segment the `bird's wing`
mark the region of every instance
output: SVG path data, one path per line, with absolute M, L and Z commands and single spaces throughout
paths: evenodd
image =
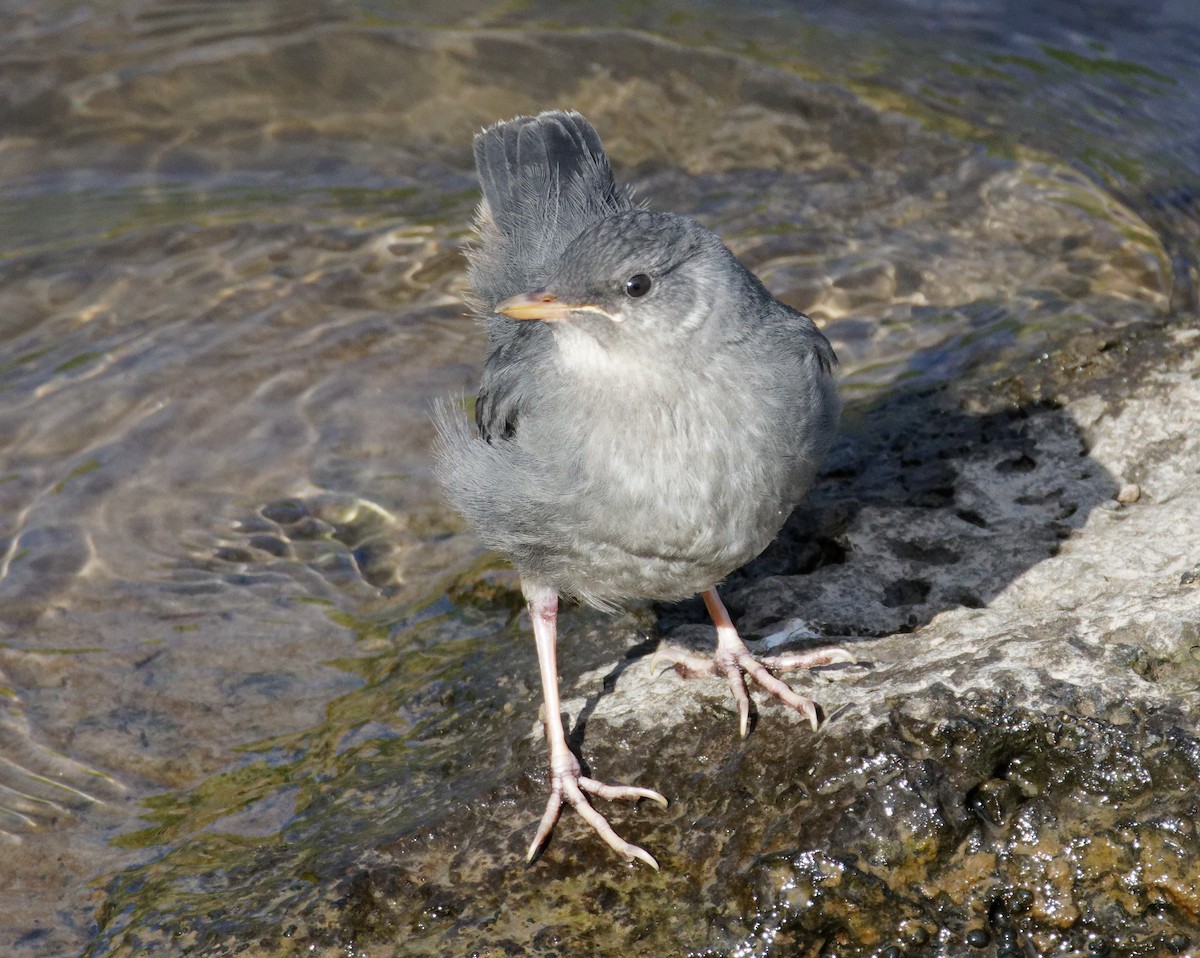
M 483 370 L 475 417 L 482 436 L 490 442 L 514 435 L 522 396 L 553 349 L 549 330 L 542 323 L 518 321 L 494 314 L 494 307 L 506 297 L 538 288 L 549 280 L 566 246 L 593 221 L 636 208 L 629 190 L 616 183 L 598 133 L 584 117 L 574 112 L 554 111 L 495 124 L 475 136 L 474 153 L 483 193 L 478 218 L 478 241 L 468 254 L 476 310 L 489 321 L 489 353 Z
M 832 377 L 833 371 L 838 365 L 838 360 L 832 345 L 825 336 L 820 334 L 812 338 L 812 347 L 816 353 L 820 369 L 827 377 Z
M 515 327 L 507 336 L 493 337 L 482 372 L 475 410 L 476 423 L 480 435 L 488 443 L 515 437 L 520 410 L 527 395 L 538 390 L 537 375 L 551 359 L 553 349 L 552 334 L 543 323 L 511 321 Z

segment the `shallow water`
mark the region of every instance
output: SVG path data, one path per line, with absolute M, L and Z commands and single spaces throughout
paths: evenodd
M 851 406 L 913 381 L 992 380 L 1047 360 L 1066 335 L 1088 328 L 1110 341 L 1143 324 L 1194 318 L 1200 157 L 1200 21 L 1188 3 L 1108 4 L 1050 14 L 1035 4 L 819 4 L 615 6 L 334 3 L 238 2 L 8 3 L 0 11 L 0 651 L 0 844 L 8 845 L 0 951 L 17 954 L 106 953 L 173 895 L 228 894 L 198 877 L 224 850 L 286 836 L 319 857 L 343 827 L 357 845 L 404 833 L 496 774 L 537 713 L 532 651 L 520 636 L 513 584 L 438 501 L 430 472 L 428 407 L 436 396 L 471 394 L 483 343 L 464 313 L 462 249 L 476 196 L 469 136 L 494 119 L 564 104 L 583 110 L 598 126 L 619 168 L 655 207 L 689 212 L 719 231 L 778 296 L 815 316 L 838 348 Z M 109 877 L 150 859 L 159 870 L 130 872 L 107 894 Z

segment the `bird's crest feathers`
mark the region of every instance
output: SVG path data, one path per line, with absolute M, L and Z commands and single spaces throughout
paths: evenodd
M 541 286 L 568 244 L 589 224 L 612 215 L 637 208 L 629 190 L 617 184 L 598 134 L 587 120 L 573 111 L 552 111 L 495 124 L 475 136 L 474 151 L 484 197 L 475 222 L 479 240 L 468 250 L 471 283 L 475 291 L 475 308 L 486 317 L 503 298 Z

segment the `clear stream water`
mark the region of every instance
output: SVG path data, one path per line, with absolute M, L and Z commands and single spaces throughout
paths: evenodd
M 619 169 L 655 207 L 689 212 L 719 231 L 778 296 L 815 316 L 838 348 L 850 409 L 903 382 L 992 377 L 1052 359 L 1056 341 L 1085 328 L 1111 338 L 1145 323 L 1194 322 L 1200 215 L 1200 10 L 1194 2 L 888 2 L 569 4 L 101 0 L 89 3 L 0 2 L 0 849 L 0 953 L 18 955 L 106 953 L 118 928 L 143 914 L 142 879 L 109 886 L 121 872 L 183 883 L 195 863 L 284 830 L 319 849 L 339 835 L 304 827 L 314 808 L 358 803 L 383 841 L 502 773 L 505 738 L 526 733 L 537 713 L 531 649 L 520 639 L 510 579 L 438 500 L 429 467 L 430 401 L 473 392 L 483 337 L 464 314 L 462 249 L 476 196 L 469 137 L 486 122 L 554 106 L 575 106 L 597 123 Z

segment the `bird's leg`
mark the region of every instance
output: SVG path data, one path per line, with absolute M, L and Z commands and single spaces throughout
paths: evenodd
M 636 858 L 658 870 L 657 861 L 645 850 L 622 839 L 599 812 L 591 806 L 584 791 L 607 799 L 649 799 L 666 807 L 667 799 L 656 791 L 633 786 L 608 784 L 581 775 L 580 763 L 568 747 L 560 707 L 556 657 L 556 630 L 558 595 L 554 590 L 538 586 L 523 585 L 535 636 L 544 701 L 545 728 L 550 754 L 551 791 L 544 815 L 528 852 L 527 860 L 532 860 L 551 832 L 558 819 L 563 802 L 569 803 L 592 827 L 609 846 L 629 862 Z
M 701 594 L 717 632 L 717 649 L 713 660 L 679 649 L 669 648 L 659 649 L 654 658 L 673 662 L 680 673 L 686 676 L 724 676 L 728 681 L 738 708 L 740 733 L 745 738 L 749 729 L 749 697 L 745 679 L 747 675 L 768 692 L 806 717 L 815 731 L 818 725 L 816 707 L 812 700 L 799 695 L 769 670 L 796 670 L 837 663 L 852 663 L 856 661 L 853 655 L 844 649 L 834 647 L 767 657 L 755 657 L 740 637 L 714 586 Z

